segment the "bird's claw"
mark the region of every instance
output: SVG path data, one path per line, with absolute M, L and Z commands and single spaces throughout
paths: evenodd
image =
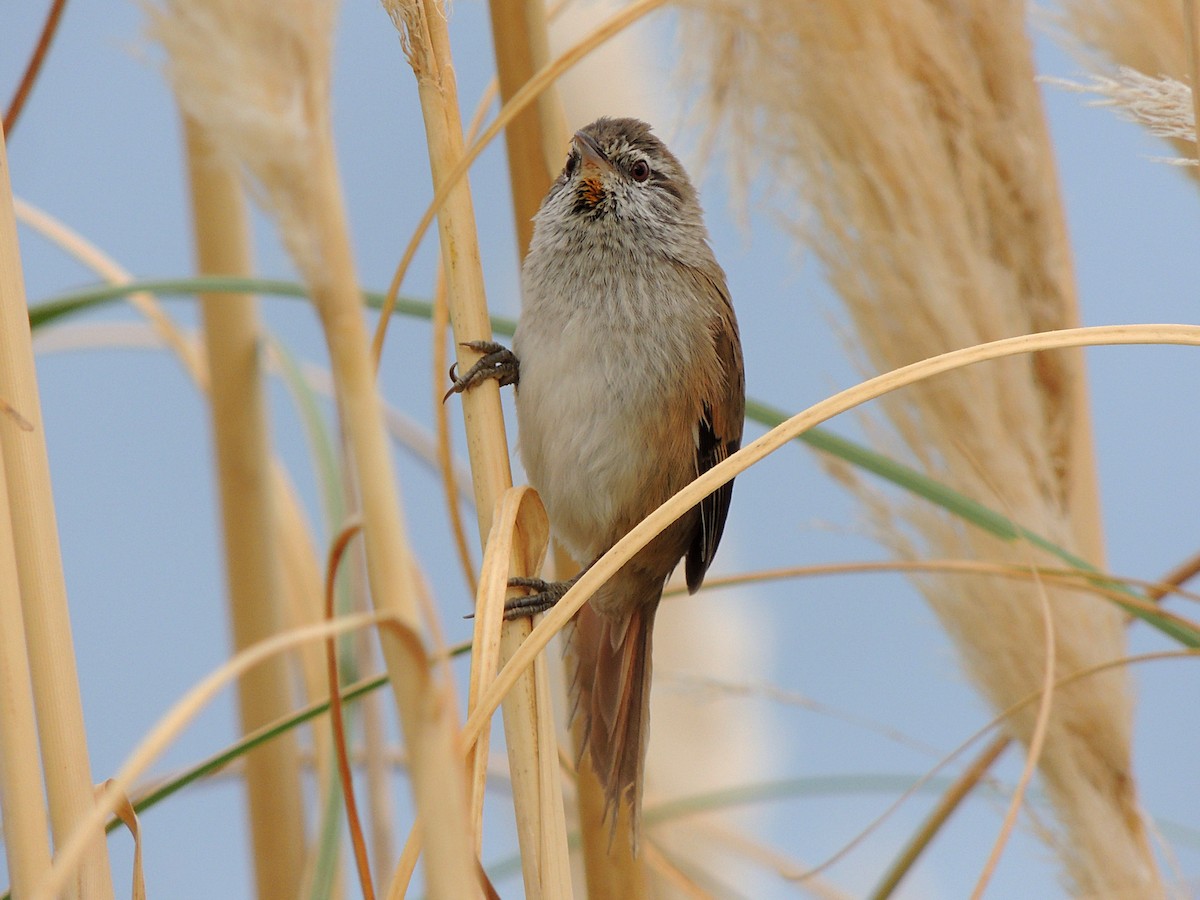
M 498 343 L 490 341 L 468 341 L 460 345 L 476 351 L 484 355 L 462 376 L 457 376 L 457 363 L 450 366 L 449 375 L 453 383 L 443 398 L 443 403 L 452 394 L 461 393 L 486 379 L 496 379 L 501 387 L 517 383 L 519 378 L 519 361 L 512 351 Z
M 577 579 L 555 582 L 550 582 L 537 578 L 515 577 L 508 580 L 509 587 L 523 588 L 533 591 L 531 595 L 509 599 L 505 604 L 504 619 L 509 620 L 535 615 L 551 608 L 564 596 Z

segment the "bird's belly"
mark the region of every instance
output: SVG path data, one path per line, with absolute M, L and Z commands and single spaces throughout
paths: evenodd
M 695 440 L 690 423 L 673 408 L 659 381 L 641 377 L 629 369 L 631 357 L 625 353 L 600 353 L 562 347 L 542 348 L 531 358 L 523 357 L 517 403 L 521 457 L 531 484 L 537 489 L 547 509 L 554 532 L 581 563 L 589 562 L 695 475 Z

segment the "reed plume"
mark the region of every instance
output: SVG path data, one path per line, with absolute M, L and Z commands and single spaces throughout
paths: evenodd
M 1183 164 L 1194 179 L 1200 179 L 1195 130 L 1198 103 L 1192 88 L 1200 78 L 1200 59 L 1196 46 L 1200 39 L 1200 25 L 1194 3 L 1165 0 L 1109 0 L 1103 3 L 1088 3 L 1077 0 L 1064 0 L 1057 16 L 1059 39 L 1079 56 L 1094 75 L 1090 84 L 1065 86 L 1099 95 L 1098 105 L 1110 105 L 1157 136 L 1166 140 L 1179 156 L 1169 161 Z
M 938 353 L 1006 336 L 1072 326 L 1078 318 L 1067 236 L 1023 18 L 1025 5 L 1015 2 L 919 0 L 867 5 L 848 0 L 804 5 L 741 0 L 690 17 L 686 45 L 703 47 L 706 110 L 735 146 L 778 180 L 774 186 L 812 214 L 789 213 L 796 234 L 812 246 L 848 311 L 856 351 L 869 369 L 888 370 Z M 888 433 L 887 449 L 907 455 L 918 468 L 1099 565 L 1103 555 L 1082 357 L 1076 352 L 1019 357 L 922 382 L 883 405 L 875 427 Z M 1115 669 L 1056 693 L 1040 769 L 1062 827 L 1056 848 L 1073 891 L 1091 896 L 1148 896 L 1162 892 L 1137 804 L 1130 759 L 1132 701 L 1126 674 Z M 1044 677 L 1043 624 L 1037 591 L 980 579 L 968 584 L 923 577 L 916 583 L 955 642 L 971 680 L 997 710 L 1036 691 Z M 1043 560 L 1032 547 L 1003 542 L 926 505 L 896 501 L 871 507 L 880 540 L 900 555 L 966 556 L 1028 565 Z M 1056 672 L 1060 676 L 1124 655 L 1123 617 L 1114 607 L 1060 588 L 1047 588 L 1054 623 Z M 1034 709 L 1010 721 L 1011 734 L 1027 744 L 1033 735 Z
M 1111 107 L 1121 116 L 1142 126 L 1154 136 L 1170 140 L 1178 146 L 1188 148 L 1188 156 L 1168 159 L 1170 163 L 1193 166 L 1200 165 L 1196 155 L 1196 138 L 1192 92 L 1188 84 L 1169 77 L 1153 77 L 1122 65 L 1113 75 L 1094 74 L 1087 83 L 1055 78 L 1042 79 L 1047 83 L 1070 90 L 1096 96 L 1089 105 Z
M 1062 29 L 1056 34 L 1097 76 L 1113 76 L 1122 81 L 1127 80 L 1121 70 L 1130 70 L 1152 79 L 1168 80 L 1186 85 L 1193 83 L 1196 62 L 1188 46 L 1188 29 L 1183 10 L 1191 4 L 1168 0 L 1106 0 L 1098 3 L 1081 0 L 1063 0 L 1056 18 Z M 1191 159 L 1196 157 L 1195 141 L 1184 135 L 1158 134 L 1170 142 L 1181 156 Z

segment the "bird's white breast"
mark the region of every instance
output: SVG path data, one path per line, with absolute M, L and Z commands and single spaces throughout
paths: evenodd
M 588 562 L 622 536 L 624 532 L 694 476 L 698 402 L 689 401 L 683 388 L 705 339 L 703 322 L 679 298 L 681 286 L 662 281 L 650 284 L 632 270 L 614 274 L 595 267 L 577 250 L 554 261 L 544 252 L 540 260 L 551 267 L 549 272 L 526 269 L 523 311 L 513 348 L 521 363 L 517 400 L 520 454 L 529 479 L 544 501 L 555 533 L 581 562 Z

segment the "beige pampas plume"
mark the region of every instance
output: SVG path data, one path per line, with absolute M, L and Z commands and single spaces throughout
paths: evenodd
M 1183 13 L 1184 3 L 1174 0 L 1061 0 L 1055 13 L 1056 21 L 1083 43 L 1078 49 L 1105 58 L 1112 64 L 1126 66 L 1142 72 L 1184 80 L 1190 72 Z
M 204 125 L 212 136 L 215 152 L 233 161 L 250 175 L 248 185 L 262 205 L 279 219 L 282 239 L 306 278 L 321 277 L 320 245 L 311 213 L 312 194 L 322 186 L 312 177 L 318 154 L 327 150 L 332 137 L 319 131 L 329 118 L 329 83 L 336 5 L 328 0 L 292 0 L 280 3 L 247 3 L 240 0 L 205 0 L 148 6 L 149 35 L 167 50 L 165 69 L 184 115 Z
M 689 18 L 685 43 L 703 63 L 707 110 L 738 153 L 777 179 L 778 193 L 811 210 L 811 221 L 792 214 L 797 233 L 814 247 L 851 317 L 857 350 L 870 368 L 884 371 L 942 352 L 1012 335 L 1070 326 L 1077 321 L 1069 248 L 1025 30 L 1024 4 L 1010 0 L 788 3 L 744 0 L 708 6 Z M 922 382 L 883 405 L 893 453 L 907 455 L 915 466 L 1099 565 L 1103 554 L 1081 355 L 1057 353 L 1015 358 Z M 1125 672 L 1115 669 L 1057 692 L 1039 767 L 1062 827 L 1057 849 L 1073 892 L 1090 896 L 1155 897 L 1162 892 L 1136 800 L 1130 759 L 1132 702 Z M 917 582 L 959 649 L 966 671 L 996 710 L 1036 692 L 1044 678 L 1044 627 L 1037 590 L 981 579 L 947 581 L 930 577 Z M 900 554 L 971 557 L 1026 565 L 1043 559 L 1031 546 L 1006 544 L 925 504 L 899 500 L 874 516 L 881 539 Z M 1059 677 L 1125 654 L 1122 615 L 1101 600 L 1049 587 Z M 1029 743 L 1036 713 L 1031 707 L 1008 724 L 1014 737 Z
M 1170 77 L 1153 77 L 1121 65 L 1113 76 L 1094 74 L 1088 82 L 1078 82 L 1066 79 L 1044 78 L 1042 82 L 1069 90 L 1096 96 L 1090 105 L 1112 107 L 1120 115 L 1142 126 L 1155 136 L 1189 147 L 1189 156 L 1166 160 L 1174 164 L 1192 166 L 1200 165 L 1196 155 L 1196 138 L 1192 90 L 1187 84 Z
M 1102 76 L 1111 76 L 1114 68 L 1130 70 L 1151 78 L 1160 78 L 1186 84 L 1192 82 L 1193 68 L 1189 57 L 1187 33 L 1183 11 L 1189 4 L 1170 0 L 1063 0 L 1056 18 L 1061 27 L 1058 36 L 1072 50 L 1076 51 L 1093 71 Z M 1167 135 L 1181 157 L 1195 158 L 1196 152 L 1194 140 Z M 1126 80 L 1119 73 L 1117 80 Z

